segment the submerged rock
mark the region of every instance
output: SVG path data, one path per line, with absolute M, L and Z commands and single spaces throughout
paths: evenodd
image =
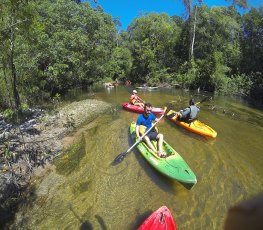
M 0 213 L 5 213 L 4 218 L 1 218 L 0 223 L 5 223 L 12 214 L 14 207 L 18 204 L 21 197 L 21 193 L 28 184 L 31 178 L 37 171 L 39 167 L 43 168 L 59 154 L 62 152 L 62 138 L 84 123 L 88 123 L 94 119 L 100 114 L 111 110 L 112 105 L 105 102 L 91 99 L 81 101 L 77 101 L 49 113 L 43 110 L 37 110 L 32 114 L 31 119 L 19 125 L 8 124 L 0 114 L 0 195 Z

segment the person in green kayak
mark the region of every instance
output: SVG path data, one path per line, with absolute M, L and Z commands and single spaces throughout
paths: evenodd
M 160 157 L 166 157 L 166 155 L 163 150 L 162 145 L 163 147 L 163 134 L 157 132 L 156 128 L 154 126 L 150 131 L 143 139 L 152 151 L 158 155 Z M 144 108 L 144 113 L 139 115 L 139 116 L 136 123 L 136 134 L 137 138 L 140 138 L 140 127 L 146 127 L 145 132 L 149 130 L 152 126 L 152 123 L 153 121 L 157 122 L 158 120 L 155 115 L 151 112 L 152 110 L 152 105 L 149 103 L 145 103 Z M 155 148 L 151 141 L 152 140 L 156 140 L 158 143 L 158 150 Z
M 189 107 L 188 107 L 183 110 L 179 110 L 181 111 L 177 113 L 177 119 L 181 121 L 187 122 L 191 122 L 195 120 L 197 117 L 197 115 L 200 110 L 195 104 L 195 102 L 193 98 L 191 98 L 189 102 Z

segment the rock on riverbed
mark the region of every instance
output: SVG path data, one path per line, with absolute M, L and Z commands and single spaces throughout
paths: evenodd
M 0 224 L 3 223 L 10 217 L 11 213 L 6 210 L 12 210 L 12 206 L 16 204 L 14 200 L 18 201 L 20 194 L 28 183 L 31 178 L 39 167 L 44 168 L 46 164 L 52 160 L 56 156 L 62 152 L 62 138 L 84 123 L 90 122 L 100 114 L 113 110 L 112 105 L 105 102 L 92 99 L 88 99 L 86 100 L 74 102 L 48 114 L 42 110 L 36 110 L 32 111 L 33 115 L 30 120 L 28 120 L 22 124 L 18 125 L 9 124 L 5 122 L 4 118 L 0 114 L 0 205 L 0 213 L 1 217 Z

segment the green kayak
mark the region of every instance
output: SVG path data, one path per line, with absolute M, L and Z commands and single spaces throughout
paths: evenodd
M 139 142 L 136 147 L 146 160 L 157 170 L 161 173 L 167 176 L 180 182 L 185 186 L 190 189 L 194 186 L 197 182 L 196 176 L 184 160 L 168 143 L 164 141 L 163 146 L 163 151 L 166 153 L 167 157 L 165 158 L 161 158 L 158 156 L 151 150 L 149 148 L 143 141 Z M 135 133 L 136 123 L 132 122 L 130 126 L 130 134 L 134 141 L 136 141 L 136 131 Z M 152 143 L 156 146 L 157 145 L 156 141 Z

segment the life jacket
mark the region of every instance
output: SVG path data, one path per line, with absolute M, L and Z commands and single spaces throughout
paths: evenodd
M 130 99 L 130 103 L 132 104 L 136 104 L 134 103 L 138 102 L 137 97 L 139 97 L 135 95 L 131 95 Z
M 139 131 L 140 135 L 143 135 L 144 134 L 146 130 L 146 126 L 142 125 L 139 126 Z M 155 128 L 152 128 L 153 131 L 155 129 L 158 134 L 158 130 L 157 127 L 153 127 Z M 151 132 L 151 131 L 150 130 L 150 132 Z

